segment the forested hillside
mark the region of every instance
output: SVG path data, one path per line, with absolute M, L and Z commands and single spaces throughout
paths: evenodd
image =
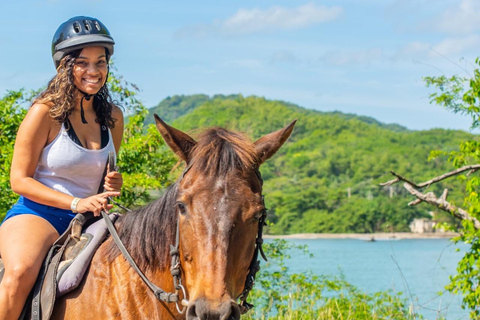
M 439 129 L 424 131 L 410 131 L 398 125 L 383 124 L 372 118 L 345 114 L 337 112 L 327 113 L 304 109 L 293 104 L 256 97 L 243 97 L 239 95 L 209 97 L 205 95 L 168 97 L 155 108 L 150 109 L 150 113 L 157 113 L 178 128 L 191 132 L 210 126 L 220 126 L 243 131 L 255 140 L 262 135 L 281 128 L 294 119 L 298 119 L 293 135 L 274 158 L 261 168 L 265 181 L 266 204 L 269 209 L 270 233 L 332 232 L 336 233 L 349 232 L 407 231 L 410 222 L 416 217 L 428 217 L 428 206 L 407 207 L 402 187 L 380 188 L 379 183 L 390 179 L 389 170 L 394 170 L 398 173 L 424 180 L 447 170 L 446 163 L 439 160 L 427 161 L 430 150 L 456 150 L 461 141 L 473 138 L 471 134 L 461 131 Z M 463 191 L 455 181 L 450 181 L 449 190 L 454 194 Z M 449 219 L 441 213 L 436 219 Z M 437 185 L 435 191 L 445 186 Z

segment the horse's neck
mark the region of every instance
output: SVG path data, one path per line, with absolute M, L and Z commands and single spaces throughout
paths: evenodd
M 78 314 L 78 310 L 85 310 L 81 315 L 88 313 L 89 317 L 101 319 L 116 319 L 120 314 L 125 315 L 125 319 L 170 319 L 177 314 L 173 313 L 176 306 L 170 304 L 165 304 L 157 300 L 155 296 L 127 261 L 123 255 L 119 255 L 112 261 L 106 258 L 105 253 L 112 239 L 110 238 L 99 248 L 93 259 L 87 275 L 81 288 L 81 294 L 74 291 L 61 298 L 58 304 L 63 305 L 59 309 L 64 309 L 65 313 L 60 319 L 81 319 Z M 151 282 L 166 291 L 174 291 L 172 279 L 168 269 L 163 270 L 152 268 L 145 270 L 145 274 Z

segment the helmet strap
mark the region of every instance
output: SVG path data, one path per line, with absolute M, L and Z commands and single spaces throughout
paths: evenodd
M 80 104 L 81 110 L 80 108 L 81 116 L 81 120 L 83 124 L 88 124 L 88 123 L 85 118 L 85 114 L 83 106 L 83 101 L 85 98 L 88 102 L 93 96 L 93 95 L 88 94 L 77 88 L 83 95 L 82 100 L 81 98 Z

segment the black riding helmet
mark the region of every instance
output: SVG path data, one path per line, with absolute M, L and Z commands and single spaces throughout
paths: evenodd
M 77 16 L 68 20 L 60 25 L 55 34 L 52 41 L 52 57 L 56 68 L 58 67 L 61 59 L 70 52 L 89 46 L 102 46 L 107 49 L 109 58 L 114 52 L 114 45 L 115 43 L 110 33 L 106 27 L 102 22 L 95 18 L 83 16 Z

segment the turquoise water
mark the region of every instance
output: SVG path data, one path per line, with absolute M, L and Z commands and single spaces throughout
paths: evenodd
M 304 240 L 287 240 L 293 243 L 301 245 L 307 245 L 314 257 L 310 258 L 299 252 L 293 254 L 291 259 L 286 263 L 291 272 L 299 273 L 309 270 L 319 275 L 344 275 L 346 280 L 356 286 L 363 291 L 370 293 L 391 289 L 404 292 L 413 306 L 416 313 L 421 314 L 427 319 L 436 319 L 440 313 L 449 320 L 468 319 L 468 312 L 461 309 L 461 297 L 446 292 L 441 296 L 437 296 L 438 292 L 445 291 L 444 287 L 449 281 L 449 276 L 455 273 L 456 265 L 462 256 L 462 252 L 456 252 L 456 247 L 463 251 L 468 247 L 463 244 L 454 245 L 449 239 L 424 239 L 370 242 L 352 239 L 306 239 Z

